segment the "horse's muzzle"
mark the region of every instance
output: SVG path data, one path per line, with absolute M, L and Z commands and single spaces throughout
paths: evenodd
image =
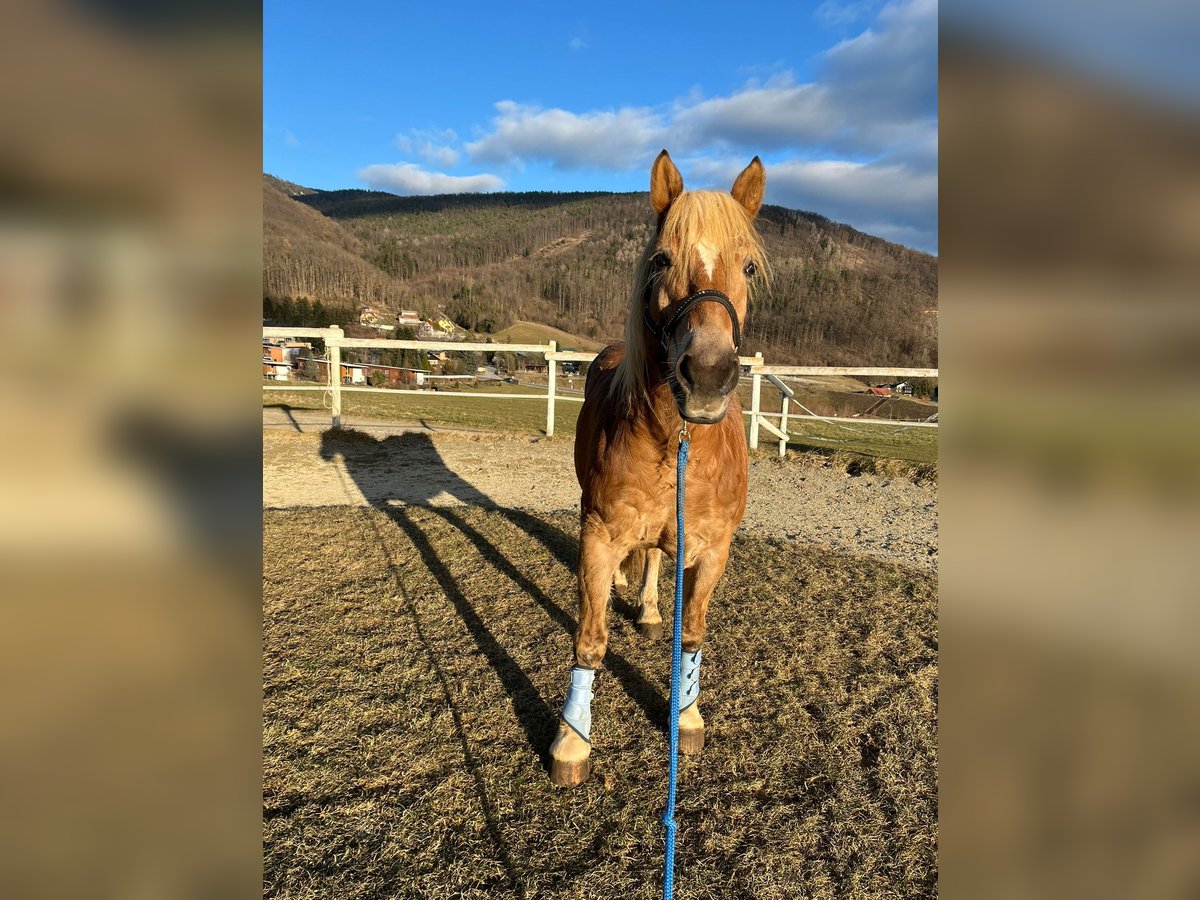
M 736 352 L 727 347 L 719 351 L 706 353 L 689 347 L 678 359 L 674 367 L 674 395 L 680 414 L 686 421 L 699 424 L 714 424 L 722 421 L 728 408 L 730 397 L 738 382 L 739 376 L 739 365 Z

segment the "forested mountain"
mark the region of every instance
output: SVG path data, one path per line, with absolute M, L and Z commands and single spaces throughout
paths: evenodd
M 654 220 L 646 193 L 510 193 L 404 197 L 362 190 L 316 191 L 264 176 L 264 295 L 273 300 L 304 298 L 325 303 L 414 308 L 429 316 L 441 308 L 462 327 L 487 334 L 521 320 L 539 321 L 578 335 L 606 341 L 622 335 L 635 262 L 653 232 Z M 816 214 L 765 205 L 758 222 L 770 258 L 772 281 L 752 301 L 743 352 L 762 350 L 771 361 L 814 364 L 937 365 L 937 258 L 838 225 Z

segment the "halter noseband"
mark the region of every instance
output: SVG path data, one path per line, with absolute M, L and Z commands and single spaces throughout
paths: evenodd
M 740 346 L 740 327 L 737 313 L 730 299 L 722 292 L 715 290 L 701 290 L 690 295 L 684 299 L 661 327 L 650 318 L 648 301 L 643 308 L 644 322 L 649 331 L 658 339 L 663 349 L 665 358 L 668 352 L 667 347 L 668 341 L 676 327 L 683 321 L 694 307 L 703 302 L 714 302 L 724 307 L 731 319 L 735 353 Z

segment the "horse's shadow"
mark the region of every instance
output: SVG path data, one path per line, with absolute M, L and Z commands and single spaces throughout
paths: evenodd
M 444 649 L 434 645 L 404 582 L 401 562 L 393 556 L 384 530 L 390 521 L 407 538 L 458 614 L 480 653 L 501 683 L 528 744 L 548 774 L 551 763 L 548 749 L 558 729 L 558 708 L 563 696 L 545 697 L 489 625 L 486 616 L 472 599 L 473 589 L 456 576 L 446 548 L 440 549 L 421 526 L 429 517 L 412 515 L 412 507 L 427 509 L 461 533 L 487 564 L 529 596 L 541 611 L 568 634 L 574 634 L 576 619 L 538 584 L 536 575 L 526 572 L 461 511 L 462 504 L 494 511 L 547 549 L 553 558 L 570 571 L 576 570 L 578 539 L 553 523 L 523 510 L 503 506 L 448 467 L 427 433 L 409 432 L 378 439 L 358 431 L 336 429 L 323 432 L 319 455 L 330 463 L 340 458 L 346 472 L 368 503 L 387 517 L 367 516 L 369 526 L 375 528 L 412 628 L 440 682 L 443 698 L 452 716 L 465 765 L 474 782 L 488 830 L 516 896 L 526 897 L 525 886 L 501 832 L 500 821 L 459 703 L 456 681 L 443 667 Z M 610 648 L 605 658 L 605 668 L 659 729 L 666 731 L 667 703 L 661 691 L 633 664 Z M 562 659 L 564 694 L 571 660 Z M 448 496 L 456 505 L 444 505 Z
M 572 572 L 577 568 L 578 536 L 567 533 L 553 523 L 523 510 L 499 505 L 489 496 L 448 467 L 427 433 L 410 432 L 379 439 L 358 431 L 336 429 L 323 432 L 320 453 L 327 462 L 340 458 L 347 473 L 367 501 L 398 527 L 413 546 L 462 620 L 480 652 L 501 681 L 531 748 L 549 771 L 549 746 L 558 728 L 558 706 L 562 697 L 543 698 L 529 677 L 489 627 L 465 584 L 460 584 L 443 555 L 408 510 L 409 506 L 426 508 L 459 531 L 490 566 L 528 595 L 547 616 L 569 634 L 575 633 L 576 621 L 560 599 L 552 598 L 538 583 L 461 512 L 459 504 L 492 510 L 546 548 L 558 562 Z M 664 730 L 668 711 L 662 692 L 638 668 L 610 647 L 604 665 L 624 691 L 639 705 L 649 720 Z M 562 662 L 564 694 L 571 660 L 565 658 Z M 394 580 L 401 582 L 399 568 L 393 565 Z M 427 647 L 436 665 L 436 651 Z M 445 505 L 448 496 L 456 505 Z

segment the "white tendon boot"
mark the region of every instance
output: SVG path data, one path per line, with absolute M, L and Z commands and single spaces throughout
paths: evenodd
M 590 750 L 591 707 L 595 670 L 577 666 L 572 669 L 570 686 L 564 705 L 557 735 L 550 749 L 551 761 L 551 782 L 557 786 L 575 786 L 585 781 L 590 773 Z
M 591 712 L 591 702 L 594 695 L 592 687 L 596 670 L 575 666 L 571 673 L 571 684 L 563 707 L 562 720 L 586 742 L 590 742 Z
M 704 723 L 697 704 L 700 688 L 699 677 L 702 653 L 700 648 L 693 653 L 683 652 L 682 659 L 680 694 L 679 741 L 680 752 L 687 754 L 699 753 L 704 744 Z

